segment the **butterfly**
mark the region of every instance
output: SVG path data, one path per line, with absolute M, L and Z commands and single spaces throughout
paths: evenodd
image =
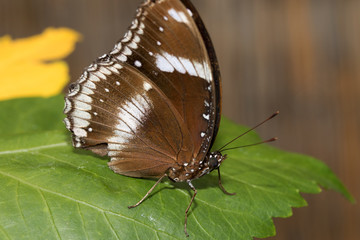
M 187 237 L 187 214 L 197 193 L 192 181 L 218 169 L 219 185 L 225 194 L 230 194 L 222 187 L 219 167 L 226 158 L 220 151 L 210 151 L 218 131 L 221 115 L 221 84 L 219 66 L 211 40 L 198 13 L 189 0 L 147 0 L 137 10 L 136 16 L 124 37 L 118 41 L 110 52 L 100 57 L 85 70 L 80 78 L 69 87 L 69 92 L 66 96 L 64 112 L 67 116 L 64 120 L 67 129 L 71 131 L 73 147 L 87 149 L 99 155 L 110 157 L 109 166 L 114 172 L 126 176 L 144 178 L 158 178 L 157 182 L 139 202 L 129 208 L 135 207 L 142 203 L 159 182 L 166 177 L 175 182 L 186 182 L 194 192 L 190 202 L 185 212 L 185 221 L 184 230 Z

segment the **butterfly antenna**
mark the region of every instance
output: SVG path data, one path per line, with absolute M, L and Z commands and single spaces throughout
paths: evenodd
M 246 145 L 235 147 L 223 149 L 222 148 L 221 152 L 229 150 L 237 149 L 247 147 L 258 145 L 260 144 L 272 142 L 278 140 L 278 139 L 279 138 L 276 137 L 263 141 L 260 142 L 247 145 Z
M 227 143 L 218 150 L 219 152 L 224 151 L 223 149 L 230 144 L 246 134 L 260 126 L 266 122 L 270 120 L 279 114 L 279 111 L 277 111 L 274 113 L 269 117 L 265 120 L 248 130 L 235 138 Z M 247 145 L 247 146 L 251 146 L 261 144 L 263 143 L 275 141 L 278 138 L 273 138 L 266 141 L 261 142 L 249 145 Z M 237 148 L 241 148 L 239 147 L 234 147 Z M 245 146 L 241 146 L 241 147 L 245 147 Z M 229 150 L 229 147 L 228 149 L 225 150 Z M 232 147 L 231 149 L 233 149 Z

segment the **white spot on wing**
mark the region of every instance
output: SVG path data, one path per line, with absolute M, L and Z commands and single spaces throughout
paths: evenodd
M 151 102 L 147 102 L 141 95 L 136 95 L 136 97 L 132 99 L 133 103 L 140 109 L 144 109 L 146 111 L 152 108 Z
M 104 67 L 101 67 L 100 70 L 100 72 L 104 73 L 102 74 L 110 75 L 111 73 L 111 71 L 110 71 Z
M 139 61 L 137 59 L 134 63 L 135 66 L 137 67 L 141 67 L 142 65 L 143 64 Z
M 139 129 L 147 115 L 147 113 L 150 108 L 150 104 L 142 104 L 141 111 L 135 104 L 134 106 L 135 102 L 139 103 L 140 99 L 142 99 L 142 95 L 138 94 L 129 101 L 124 102 L 119 109 L 119 112 L 117 113 L 118 121 L 116 125 L 117 130 L 114 131 L 112 136 L 108 138 L 108 142 L 116 144 L 123 143 L 128 143 L 131 139 L 135 137 L 136 133 Z M 115 150 L 120 147 L 117 145 L 111 145 L 111 150 Z
M 201 78 L 206 79 L 206 76 L 205 71 L 203 66 L 204 65 L 196 61 L 194 61 L 195 68 L 197 71 L 197 72 Z
M 74 109 L 74 111 L 73 111 L 71 116 L 74 117 L 80 118 L 86 120 L 90 120 L 91 118 L 91 117 L 90 113 L 87 112 L 82 110 Z
M 138 29 L 137 32 L 137 34 L 141 35 L 145 34 L 144 33 L 143 29 Z
M 92 109 L 91 105 L 83 102 L 78 101 L 74 101 L 74 107 L 77 109 L 86 111 L 90 111 Z
M 152 87 L 149 83 L 145 82 L 144 82 L 143 86 L 145 91 L 150 91 L 148 90 L 152 89 Z
M 97 68 L 97 64 L 92 64 L 86 69 L 89 71 L 95 71 Z
M 117 48 L 113 48 L 115 49 L 111 50 L 110 54 L 113 55 L 118 54 L 120 51 L 121 50 Z
M 114 151 L 120 151 L 124 149 L 124 145 L 113 143 L 109 143 L 108 145 L 108 149 Z M 116 152 L 113 152 L 109 153 L 109 156 L 115 155 L 116 156 L 115 154 L 117 154 Z
M 124 38 L 120 41 L 123 42 L 127 42 L 131 40 L 132 36 L 132 31 L 129 30 L 129 31 L 125 33 Z
M 70 130 L 71 125 L 69 120 L 70 119 L 66 118 L 62 121 L 65 123 L 66 128 Z
M 138 19 L 134 19 L 132 22 L 132 26 L 129 28 L 134 29 L 138 27 L 138 22 L 139 24 Z
M 210 107 L 210 106 L 209 102 L 206 101 L 208 100 L 204 100 L 205 107 Z
M 119 71 L 117 70 L 118 69 L 113 66 L 109 66 L 111 67 L 108 67 L 110 71 L 111 70 L 114 74 L 115 73 L 119 74 Z
M 192 17 L 193 15 L 192 11 L 189 9 L 187 9 L 188 14 Z
M 144 23 L 142 22 L 140 22 L 139 28 L 142 29 L 146 28 L 145 27 Z
M 200 63 L 196 63 L 196 66 L 200 69 L 197 71 L 196 70 L 193 64 L 189 59 L 180 57 L 180 58 L 166 52 L 162 52 L 162 54 L 156 54 L 157 62 L 156 60 L 157 66 L 157 67 L 163 71 L 168 72 L 173 72 L 174 68 L 179 72 L 183 74 L 187 73 L 192 76 L 199 76 L 197 72 L 201 72 L 202 72 L 201 76 L 204 80 L 205 79 L 205 75 L 203 67 Z
M 83 73 L 80 78 L 79 81 L 79 83 L 81 83 L 85 81 L 86 79 L 87 81 L 88 76 L 88 72 L 86 71 L 84 72 Z
M 118 63 L 117 63 L 113 66 L 117 69 L 122 69 L 123 67 Z
M 119 43 L 115 45 L 113 49 L 110 53 L 110 54 L 114 55 L 120 52 L 121 48 L 121 43 Z
M 133 49 L 137 49 L 138 47 L 137 43 L 133 42 L 130 42 L 127 46 Z
M 122 53 L 127 56 L 131 55 L 132 53 L 132 51 L 130 50 L 131 49 L 125 46 L 123 49 Z
M 104 80 L 106 80 L 107 77 L 102 73 L 99 71 L 95 71 L 97 72 L 93 72 L 93 74 Z
M 186 71 L 187 71 L 189 75 L 194 76 L 198 76 L 198 75 L 194 67 L 194 66 L 190 60 L 186 58 L 180 57 L 179 59 L 186 69 Z
M 140 37 L 137 35 L 135 35 L 133 39 L 133 40 L 135 43 L 139 43 L 140 41 Z
M 66 114 L 72 109 L 72 105 L 69 99 L 65 98 L 65 100 L 64 113 Z
M 89 95 L 95 94 L 94 93 L 91 89 L 84 86 L 82 88 L 82 93 L 86 93 L 84 94 Z
M 92 74 L 91 74 L 89 78 L 89 80 L 95 82 L 99 82 L 100 80 L 96 75 Z
M 84 86 L 90 89 L 96 89 L 96 85 L 91 81 L 86 81 L 84 84 Z
M 90 122 L 81 118 L 73 117 L 72 116 L 73 126 L 73 127 L 84 128 L 88 127 L 90 124 Z
M 208 114 L 203 114 L 203 118 L 207 120 L 210 120 L 210 115 Z
M 170 16 L 178 22 L 181 22 L 189 24 L 189 22 L 187 18 L 187 17 L 184 12 L 180 11 L 176 11 L 176 10 L 172 8 L 168 12 Z
M 168 60 L 173 66 L 177 71 L 183 74 L 187 73 L 186 72 L 186 71 L 177 57 L 166 52 L 163 53 L 163 54 L 165 58 L 169 59 Z
M 88 103 L 92 103 L 92 98 L 90 96 L 80 93 L 80 94 L 76 96 L 76 100 Z
M 122 54 L 116 57 L 119 61 L 123 62 L 126 62 L 127 60 L 127 56 L 126 56 Z
M 78 137 L 86 137 L 87 135 L 87 133 L 84 129 L 80 128 L 73 128 L 73 133 Z
M 203 63 L 204 67 L 205 75 L 206 75 L 206 79 L 209 83 L 213 81 L 213 78 L 210 65 L 205 62 Z
M 168 60 L 161 55 L 159 54 L 157 54 L 155 55 L 156 59 L 156 66 L 162 71 L 166 72 L 170 72 L 170 73 L 174 72 L 175 69 L 174 68 L 169 62 Z

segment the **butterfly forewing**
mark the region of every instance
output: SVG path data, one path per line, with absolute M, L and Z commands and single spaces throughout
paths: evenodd
M 185 122 L 194 142 L 194 158 L 203 158 L 208 151 L 214 134 L 215 120 L 220 117 L 219 109 L 216 109 L 221 96 L 216 96 L 215 91 L 219 79 L 214 77 L 212 72 L 214 67 L 208 54 L 207 47 L 193 17 L 198 15 L 193 7 L 191 10 L 180 1 L 173 0 L 165 1 L 147 1 L 139 10 L 135 20 L 123 39 L 116 44 L 111 54 L 120 61 L 135 66 L 155 83 L 164 93 L 175 107 Z

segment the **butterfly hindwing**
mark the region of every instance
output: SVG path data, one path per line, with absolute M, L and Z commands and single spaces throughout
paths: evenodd
M 114 171 L 125 175 L 139 177 L 156 177 L 161 175 L 176 162 L 176 158 L 180 152 L 185 152 L 189 155 L 193 151 L 186 146 L 192 146 L 191 139 L 183 122 L 177 112 L 158 88 L 148 79 L 133 67 L 116 62 L 109 58 L 105 58 L 92 65 L 74 85 L 66 100 L 65 113 L 69 116 L 64 120 L 67 126 L 73 133 L 74 146 L 91 150 L 96 153 L 110 156 L 111 160 L 109 165 Z

